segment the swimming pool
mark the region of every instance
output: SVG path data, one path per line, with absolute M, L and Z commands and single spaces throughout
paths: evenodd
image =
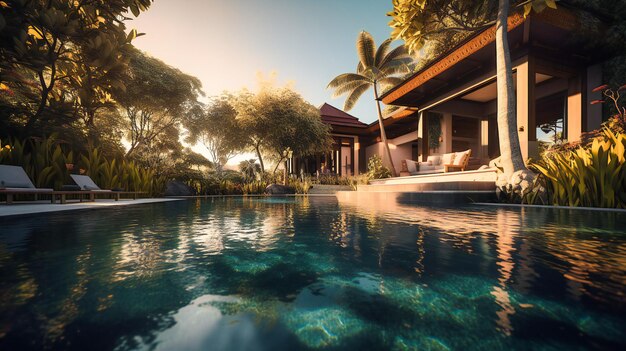
M 289 198 L 215 198 L 6 219 L 0 219 L 0 350 L 50 349 L 267 350 L 328 349 L 364 350 L 391 349 L 469 350 L 478 349 L 624 349 L 626 317 L 626 233 L 626 216 L 622 213 L 467 206 L 455 207 L 430 207 L 375 201 L 341 201 L 329 197 Z

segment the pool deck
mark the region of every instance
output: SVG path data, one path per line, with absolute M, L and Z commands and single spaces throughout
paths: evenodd
M 85 210 L 111 207 L 126 206 L 155 203 L 174 201 L 180 201 L 183 199 L 173 198 L 145 198 L 147 199 L 127 200 L 125 199 L 118 201 L 106 199 L 100 199 L 94 202 L 69 202 L 66 204 L 50 204 L 50 201 L 37 201 L 15 202 L 9 205 L 4 203 L 0 204 L 0 217 L 14 216 L 45 213 L 65 211 Z

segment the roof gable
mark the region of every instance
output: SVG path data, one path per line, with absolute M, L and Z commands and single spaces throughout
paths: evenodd
M 368 125 L 360 121 L 355 117 L 325 102 L 320 108 L 320 112 L 321 116 L 323 122 L 330 125 L 345 126 L 361 128 L 366 128 Z

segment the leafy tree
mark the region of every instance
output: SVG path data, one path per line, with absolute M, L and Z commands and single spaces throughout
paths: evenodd
M 76 118 L 77 114 L 68 113 L 68 109 L 55 109 L 54 103 L 72 104 L 88 116 L 93 116 L 98 108 L 93 106 L 95 102 L 106 100 L 106 92 L 113 84 L 114 78 L 108 75 L 111 68 L 117 66 L 116 62 L 120 57 L 119 48 L 126 45 L 137 35 L 135 31 L 126 36 L 123 14 L 130 9 L 136 16 L 150 6 L 152 0 L 115 0 L 107 1 L 91 0 L 77 1 L 61 0 L 39 1 L 9 0 L 0 2 L 0 84 L 6 88 L 25 89 L 23 108 L 11 110 L 24 120 L 24 130 L 29 131 L 40 122 L 46 112 L 52 112 L 49 118 L 54 120 L 56 110 L 69 119 Z M 72 84 L 82 89 L 81 94 L 65 92 Z M 93 125 L 93 117 L 86 120 Z M 88 80 L 83 85 L 82 78 Z
M 371 87 L 373 87 L 374 98 L 377 104 L 378 118 L 382 141 L 385 146 L 388 161 L 394 177 L 396 173 L 387 140 L 383 121 L 383 117 L 379 99 L 379 89 L 384 89 L 398 84 L 404 81 L 397 75 L 411 72 L 409 65 L 412 61 L 404 46 L 400 46 L 390 51 L 391 39 L 386 40 L 376 49 L 374 40 L 368 32 L 362 31 L 358 36 L 356 44 L 359 62 L 355 73 L 344 73 L 336 77 L 328 84 L 328 88 L 335 89 L 334 96 L 347 95 L 344 105 L 344 110 L 349 111 L 363 94 Z
M 231 103 L 233 97 L 227 93 L 223 95 L 213 98 L 206 108 L 199 105 L 194 106 L 187 115 L 187 127 L 189 134 L 186 140 L 190 143 L 195 144 L 200 143 L 206 148 L 212 161 L 216 168 L 216 172 L 220 173 L 227 162 L 246 146 L 243 142 L 244 138 L 236 119 L 237 113 Z
M 288 147 L 292 150 L 294 156 L 303 156 L 325 151 L 331 147 L 332 141 L 328 127 L 322 121 L 318 109 L 304 100 L 300 95 L 287 88 L 274 88 L 265 86 L 256 94 L 245 91 L 241 92 L 233 101 L 233 105 L 237 113 L 236 119 L 242 134 L 243 140 L 247 148 L 256 153 L 263 173 L 265 170 L 264 155 L 268 156 L 278 164 L 285 158 L 284 152 Z
M 114 98 L 124 112 L 127 120 L 126 135 L 130 146 L 125 156 L 131 156 L 139 150 L 152 148 L 154 142 L 163 143 L 166 135 L 172 143 L 178 143 L 178 132 L 186 114 L 197 102 L 197 98 L 202 95 L 201 84 L 197 78 L 187 75 L 155 58 L 149 56 L 134 48 L 130 52 L 130 60 L 125 80 L 125 89 L 114 89 Z
M 242 161 L 239 164 L 239 169 L 242 174 L 243 174 L 244 178 L 244 180 L 252 180 L 256 178 L 257 174 L 260 174 L 261 170 L 261 168 L 259 162 L 258 164 L 256 159 L 250 159 Z

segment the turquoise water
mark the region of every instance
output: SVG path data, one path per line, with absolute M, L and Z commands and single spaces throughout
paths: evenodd
M 626 345 L 626 233 L 626 214 L 535 209 L 476 207 L 421 207 L 386 201 L 338 201 L 331 198 L 305 198 L 207 199 L 48 215 L 26 218 L 0 219 L 0 350 L 58 349 L 87 350 L 292 350 L 304 349 L 357 350 L 535 350 L 624 349 Z

